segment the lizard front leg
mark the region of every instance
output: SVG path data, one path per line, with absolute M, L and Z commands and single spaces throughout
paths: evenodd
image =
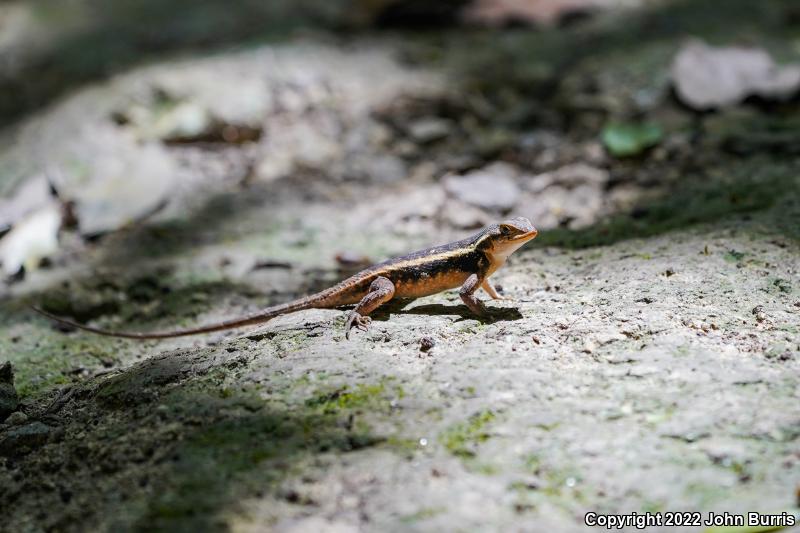
M 492 299 L 504 299 L 504 297 L 498 294 L 495 288 L 488 280 L 489 279 L 484 279 L 481 284 L 481 288 L 483 288 Z
M 474 294 L 481 285 L 485 282 L 485 278 L 481 277 L 477 274 L 473 274 L 469 276 L 460 289 L 459 294 L 462 300 L 473 313 L 480 317 L 483 317 L 487 316 L 487 312 L 481 301 L 476 298 Z
M 367 293 L 350 313 L 346 323 L 346 338 L 349 339 L 350 330 L 354 325 L 360 329 L 366 331 L 371 321 L 369 314 L 383 304 L 391 300 L 395 292 L 394 284 L 387 277 L 379 276 L 371 284 Z

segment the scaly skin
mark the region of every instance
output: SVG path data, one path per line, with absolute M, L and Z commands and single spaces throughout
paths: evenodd
M 91 327 L 62 318 L 35 307 L 36 311 L 60 323 L 101 335 L 137 339 L 157 339 L 193 335 L 263 323 L 277 316 L 313 308 L 333 308 L 355 304 L 355 308 L 349 313 L 346 328 L 346 337 L 353 326 L 366 330 L 370 320 L 368 315 L 380 306 L 394 298 L 417 298 L 460 287 L 460 297 L 475 315 L 485 316 L 485 307 L 473 294 L 481 287 L 493 298 L 500 298 L 488 282 L 488 278 L 503 265 L 508 256 L 537 235 L 537 231 L 527 218 L 517 217 L 488 227 L 469 238 L 385 261 L 362 271 L 323 291 L 291 302 L 270 307 L 244 317 L 196 328 L 163 332 L 118 332 Z

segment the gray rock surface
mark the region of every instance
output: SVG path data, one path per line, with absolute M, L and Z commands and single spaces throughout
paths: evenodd
M 0 422 L 3 422 L 10 414 L 16 410 L 19 403 L 17 391 L 14 387 L 13 370 L 10 362 L 5 362 L 0 365 Z
M 513 167 L 504 163 L 495 163 L 484 168 L 459 176 L 449 176 L 445 178 L 445 188 L 448 193 L 455 198 L 476 207 L 496 212 L 507 213 L 515 206 L 519 198 L 519 187 L 515 178 L 517 173 Z
M 16 456 L 25 454 L 47 442 L 51 432 L 51 428 L 40 422 L 32 422 L 32 423 L 16 427 L 13 427 L 0 436 L 0 455 L 11 456 Z

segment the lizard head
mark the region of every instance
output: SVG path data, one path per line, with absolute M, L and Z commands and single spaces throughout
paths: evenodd
M 518 217 L 506 220 L 500 223 L 491 225 L 482 232 L 476 244 L 478 248 L 503 261 L 510 255 L 524 244 L 537 236 L 538 232 L 527 218 L 523 217 Z

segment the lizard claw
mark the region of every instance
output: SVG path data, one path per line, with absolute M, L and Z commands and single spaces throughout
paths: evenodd
M 372 320 L 369 316 L 363 316 L 356 312 L 357 311 L 352 311 L 349 315 L 346 324 L 346 332 L 345 337 L 349 340 L 350 331 L 354 326 L 358 329 L 363 331 L 367 331 L 370 324 Z

